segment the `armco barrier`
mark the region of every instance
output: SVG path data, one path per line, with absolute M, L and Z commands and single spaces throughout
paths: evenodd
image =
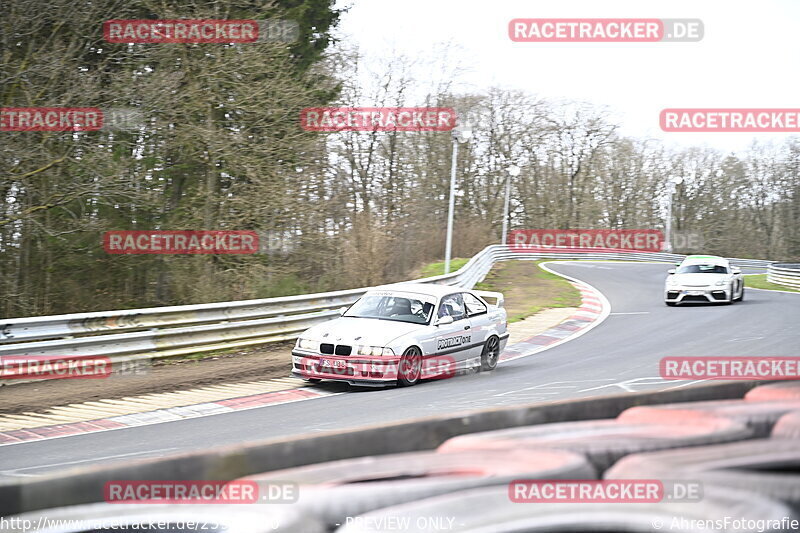
M 333 292 L 264 299 L 153 308 L 20 318 L 0 320 L 0 358 L 5 355 L 46 355 L 59 356 L 98 355 L 110 356 L 115 363 L 137 358 L 152 358 L 230 348 L 296 338 L 305 329 L 338 316 L 337 308 L 351 304 L 369 288 L 359 288 Z M 679 262 L 684 256 L 675 254 L 601 251 L 514 252 L 509 246 L 493 245 L 487 247 L 470 259 L 466 265 L 456 272 L 413 281 L 470 288 L 483 279 L 496 262 L 515 259 L 592 259 L 638 261 Z M 771 262 L 746 259 L 732 259 L 733 264 L 744 267 L 766 268 Z
M 768 266 L 767 281 L 777 284 L 800 290 L 800 264 L 796 263 L 792 264 L 786 263 L 773 263 Z

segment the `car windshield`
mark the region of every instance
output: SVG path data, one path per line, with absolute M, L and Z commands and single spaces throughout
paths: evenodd
M 701 273 L 726 274 L 728 271 L 726 267 L 721 265 L 705 264 L 693 264 L 680 267 L 677 272 L 678 274 Z
M 428 324 L 435 304 L 430 301 L 425 301 L 424 297 L 418 296 L 408 293 L 368 293 L 356 302 L 343 316 L 358 318 L 369 318 L 405 322 L 419 324 Z

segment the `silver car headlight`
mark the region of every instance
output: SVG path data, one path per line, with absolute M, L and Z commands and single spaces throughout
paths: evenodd
M 674 286 L 678 284 L 677 280 L 675 278 L 671 277 L 667 279 L 667 285 Z
M 312 351 L 318 351 L 319 347 L 319 341 L 314 341 L 310 339 L 305 339 L 301 337 L 297 339 L 296 348 Z
M 373 356 L 391 356 L 395 354 L 390 348 L 375 346 L 360 345 L 358 348 L 358 355 Z
M 718 281 L 714 284 L 717 286 L 721 286 L 725 285 L 730 282 L 723 280 L 719 281 Z

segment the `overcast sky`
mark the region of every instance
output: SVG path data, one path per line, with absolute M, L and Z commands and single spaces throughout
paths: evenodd
M 708 145 L 723 150 L 742 150 L 754 140 L 782 140 L 786 134 L 720 133 L 663 133 L 658 124 L 660 110 L 667 107 L 800 108 L 800 0 L 691 0 L 415 0 L 340 0 L 339 7 L 351 6 L 340 27 L 340 37 L 357 44 L 363 54 L 385 55 L 394 50 L 407 57 L 423 59 L 436 55 L 443 42 L 453 44 L 453 62 L 467 70 L 457 76 L 458 88 L 464 91 L 478 91 L 489 86 L 522 89 L 543 97 L 581 100 L 607 106 L 622 125 L 622 134 L 663 139 L 669 145 Z M 692 43 L 514 43 L 507 37 L 507 23 L 514 18 L 700 18 L 705 25 L 704 40 Z M 425 66 L 416 74 L 431 77 L 441 76 L 441 70 L 425 72 Z

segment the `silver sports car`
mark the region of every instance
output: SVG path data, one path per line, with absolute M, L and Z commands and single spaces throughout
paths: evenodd
M 348 308 L 343 308 L 341 317 L 313 327 L 301 334 L 292 353 L 293 357 L 292 374 L 310 381 L 335 380 L 357 385 L 379 386 L 396 384 L 404 386 L 414 385 L 423 379 L 452 377 L 456 372 L 469 369 L 493 370 L 508 340 L 506 311 L 503 307 L 503 295 L 499 293 L 471 290 L 439 285 L 405 283 L 383 286 L 370 290 Z M 494 300 L 494 304 L 487 303 L 486 298 Z
M 710 302 L 731 303 L 744 299 L 744 284 L 741 269 L 730 265 L 727 259 L 716 256 L 693 255 L 685 258 L 676 269 L 669 270 L 664 289 L 666 305 L 673 306 L 679 303 L 696 302 L 706 303 Z

